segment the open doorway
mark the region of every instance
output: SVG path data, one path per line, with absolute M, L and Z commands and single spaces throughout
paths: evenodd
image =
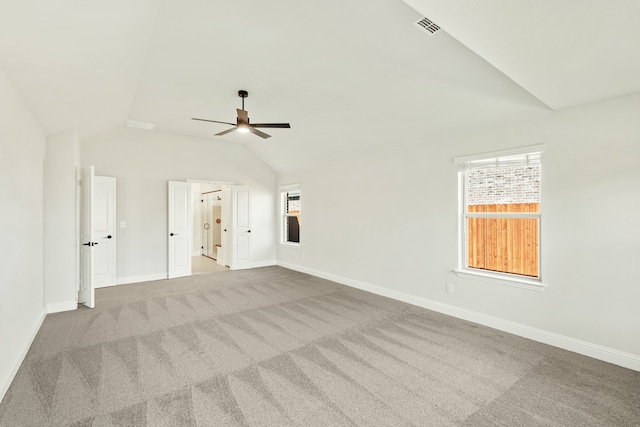
M 229 270 L 225 262 L 222 232 L 223 183 L 213 182 L 191 182 L 193 214 L 193 232 L 192 239 L 193 243 L 192 260 L 192 275 Z
M 218 249 L 214 244 L 216 255 L 216 262 L 224 260 L 222 267 L 228 267 L 232 270 L 252 268 L 251 251 L 252 236 L 251 231 L 251 187 L 224 182 L 215 182 L 188 180 L 186 181 L 168 181 L 168 222 L 168 248 L 167 253 L 168 259 L 167 278 L 174 278 L 192 275 L 193 256 L 203 256 L 203 231 L 206 220 L 202 220 L 201 200 L 198 196 L 204 193 L 213 192 L 210 187 L 203 191 L 202 184 L 212 184 L 221 186 L 221 220 L 222 236 L 220 244 L 222 256 L 218 256 Z M 198 202 L 198 208 L 194 209 L 194 202 Z M 200 211 L 200 216 L 194 213 Z

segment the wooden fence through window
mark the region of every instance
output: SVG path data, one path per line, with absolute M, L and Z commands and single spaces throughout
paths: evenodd
M 538 277 L 538 246 L 539 242 L 538 231 L 538 218 L 468 218 L 468 267 L 474 268 Z M 523 203 L 519 204 L 502 204 L 468 205 L 468 213 L 479 212 L 539 212 L 539 203 Z

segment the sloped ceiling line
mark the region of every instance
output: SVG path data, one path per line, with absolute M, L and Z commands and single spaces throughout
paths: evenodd
M 25 0 L 0 4 L 0 66 L 47 135 L 75 127 L 82 140 L 124 125 L 127 119 L 156 124 L 154 131 L 243 145 L 277 172 L 302 169 L 392 147 L 436 143 L 432 137 L 468 128 L 524 119 L 552 109 L 565 108 L 640 91 L 640 44 L 629 41 L 640 40 L 640 2 L 633 0 L 541 0 L 534 2 L 506 0 L 333 0 L 301 2 L 295 0 L 263 1 L 188 0 L 184 2 L 157 0 L 117 0 L 82 2 L 75 0 Z M 233 121 L 238 89 L 247 89 L 251 95 L 249 109 L 252 122 L 291 122 L 292 129 L 274 129 L 269 141 L 233 133 L 220 137 L 212 136 L 223 129 L 212 123 L 195 123 L 190 117 L 205 117 Z M 430 37 L 417 30 L 413 24 L 424 15 L 443 29 Z
M 640 44 L 630 40 L 640 40 L 640 2 L 629 0 L 606 2 L 598 0 L 541 0 L 533 2 L 505 0 L 403 0 L 410 6 L 439 23 L 444 30 L 554 110 L 595 102 L 640 92 Z

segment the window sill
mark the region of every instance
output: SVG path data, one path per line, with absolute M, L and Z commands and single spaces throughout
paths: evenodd
M 280 245 L 292 247 L 300 247 L 300 243 L 284 242 L 279 242 L 278 244 Z
M 508 275 L 508 274 L 495 273 L 466 269 L 460 269 L 453 272 L 459 277 L 470 279 L 479 280 L 497 284 L 515 287 L 540 292 L 542 292 L 546 286 L 540 280 Z

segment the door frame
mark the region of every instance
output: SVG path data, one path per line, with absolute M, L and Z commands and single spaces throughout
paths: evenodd
M 219 185 L 223 190 L 222 211 L 224 216 L 225 208 L 233 215 L 235 211 L 229 203 L 235 197 L 225 197 L 224 189 L 229 189 L 231 193 L 234 193 L 233 189 L 248 189 L 250 192 L 250 187 L 239 185 L 234 182 L 210 180 L 188 179 L 184 181 L 176 181 L 170 180 L 167 182 L 183 182 L 189 184 L 208 184 Z M 233 242 L 227 245 L 222 247 L 224 255 L 225 263 L 231 270 L 236 269 L 250 268 L 250 261 L 235 263 L 231 261 L 232 256 L 230 256 L 233 249 Z M 193 234 L 194 211 L 193 207 L 193 203 L 189 202 L 187 205 L 187 213 L 191 228 L 190 233 Z M 232 219 L 228 230 L 233 234 L 234 222 Z M 222 242 L 228 241 L 231 242 L 233 235 L 228 239 L 225 238 L 223 233 Z M 167 259 L 169 259 L 170 241 L 168 241 L 167 248 Z M 169 229 L 170 218 L 168 216 L 167 223 Z M 192 245 L 189 245 L 190 255 L 192 250 Z M 250 204 L 249 205 L 249 217 L 251 217 Z M 191 185 L 190 187 L 189 198 L 191 198 Z M 194 237 L 191 235 L 190 240 Z
M 95 169 L 92 165 L 82 170 L 82 212 L 80 249 L 81 255 L 81 273 L 80 288 L 78 294 L 78 303 L 83 304 L 90 308 L 95 308 L 95 293 L 93 272 L 94 256 L 92 248 L 95 244 L 95 240 L 92 223 L 93 221 L 92 204 Z
M 201 186 L 200 193 L 193 192 L 193 195 L 199 194 L 199 204 L 197 199 L 193 201 L 194 211 L 194 224 L 198 219 L 200 222 L 199 234 L 194 226 L 193 234 L 194 238 L 199 235 L 200 246 L 199 253 L 196 253 L 196 243 L 193 244 L 194 252 L 194 256 L 201 255 L 217 260 L 217 247 L 220 247 L 214 243 L 214 238 L 216 234 L 221 234 L 221 223 L 214 218 L 214 208 L 218 208 L 219 212 L 222 205 L 221 198 L 222 192 L 222 188 L 206 192 L 202 192 L 203 188 Z
M 179 182 L 185 182 L 190 184 L 192 190 L 192 184 L 204 184 L 220 186 L 221 190 L 224 186 L 234 185 L 236 182 L 228 181 L 223 181 L 211 179 L 207 180 L 197 179 L 188 179 Z M 194 230 L 194 223 L 195 215 L 194 204 L 192 203 L 188 205 L 189 212 L 187 213 L 190 223 L 192 237 L 193 240 Z M 169 241 L 167 247 L 167 259 L 169 259 Z M 223 248 L 223 253 L 226 253 L 227 249 Z M 193 244 L 191 244 L 191 251 L 193 251 Z M 222 206 L 225 202 L 223 197 Z M 167 218 L 167 225 L 169 222 L 169 218 Z M 169 267 L 167 264 L 167 268 Z

